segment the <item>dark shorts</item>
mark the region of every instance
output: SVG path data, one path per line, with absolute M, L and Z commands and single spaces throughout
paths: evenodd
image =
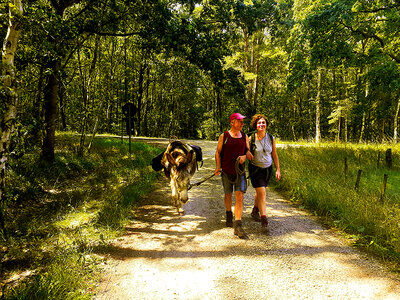
M 272 175 L 273 170 L 272 165 L 270 167 L 264 168 L 260 168 L 255 166 L 251 164 L 249 164 L 249 171 L 251 183 L 254 188 L 263 187 L 267 187 Z
M 238 184 L 236 184 L 236 175 L 230 175 L 226 173 L 222 172 L 221 175 L 224 191 L 225 194 L 231 194 L 233 193 L 233 189 L 234 187 L 235 191 L 240 191 L 244 193 L 245 193 L 247 189 L 247 185 L 246 174 L 241 175 Z

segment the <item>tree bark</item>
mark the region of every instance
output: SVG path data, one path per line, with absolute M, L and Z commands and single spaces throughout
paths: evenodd
M 136 134 L 141 136 L 141 114 L 143 101 L 144 83 L 144 74 L 147 67 L 145 62 L 144 62 L 140 64 L 139 73 L 138 84 L 138 88 L 137 107 L 137 124 L 136 128 L 137 128 Z
M 65 104 L 64 102 L 65 86 L 60 80 L 59 91 L 59 103 L 60 103 L 59 107 L 60 121 L 61 121 L 60 126 L 60 130 L 65 131 L 67 126 L 66 125 L 66 117 L 64 109 Z
M 398 121 L 400 109 L 400 96 L 397 101 L 397 106 L 394 119 L 394 143 L 397 144 L 398 142 Z
M 318 143 L 320 142 L 321 138 L 320 124 L 321 104 L 321 68 L 318 68 L 317 73 L 318 71 L 317 83 L 317 87 L 316 106 L 316 129 L 315 142 Z
M 53 162 L 55 157 L 54 152 L 57 115 L 57 110 L 59 91 L 59 73 L 61 66 L 62 57 L 57 53 L 50 61 L 47 65 L 47 67 L 50 71 L 47 77 L 47 82 L 44 91 L 44 102 L 45 114 L 44 134 L 41 158 L 46 161 Z M 81 1 L 82 0 L 62 0 L 58 1 L 52 0 L 50 2 L 57 15 L 63 17 L 65 9 Z M 52 43 L 57 48 L 61 47 L 64 42 L 63 40 L 56 39 L 50 36 L 48 42 Z
M 14 0 L 12 4 L 14 4 L 9 6 L 9 24 L 7 33 L 2 50 L 2 83 L 4 91 L 1 100 L 3 108 L 1 119 L 0 134 L 1 141 L 0 142 L 0 224 L 1 228 L 4 228 L 4 215 L 5 197 L 4 193 L 5 187 L 5 182 L 6 168 L 9 152 L 9 147 L 11 139 L 11 135 L 14 129 L 16 121 L 18 97 L 18 94 L 16 90 L 16 76 L 14 66 L 14 59 L 21 28 L 20 20 L 23 13 L 22 0 Z
M 359 143 L 362 143 L 363 141 L 364 134 L 365 130 L 366 118 L 366 114 L 364 110 L 362 118 L 361 130 L 359 139 Z
M 87 150 L 88 148 L 88 152 L 90 152 L 91 148 L 92 145 L 97 131 L 97 127 L 102 114 L 102 110 L 104 105 L 105 99 L 104 97 L 102 101 L 101 101 L 97 115 L 97 117 L 93 128 L 91 140 L 90 141 Z
M 85 145 L 86 130 L 88 125 L 88 119 L 90 103 L 89 104 L 90 98 L 90 88 L 93 80 L 94 81 L 97 62 L 100 37 L 96 35 L 95 42 L 95 47 L 90 67 L 88 76 L 87 77 L 87 81 L 85 80 L 86 76 L 84 75 L 80 61 L 79 52 L 78 54 L 81 76 L 83 78 L 82 87 L 82 91 L 84 103 L 84 115 L 81 127 L 81 134 L 80 145 L 78 151 L 78 155 L 83 155 L 84 151 Z M 96 131 L 97 124 L 94 128 Z M 101 103 L 101 107 L 104 105 Z
M 47 78 L 47 83 L 44 92 L 44 96 L 45 120 L 44 118 L 45 126 L 45 133 L 43 141 L 42 150 L 42 159 L 48 162 L 53 162 L 55 158 L 54 150 L 55 144 L 55 137 L 57 114 L 58 97 L 59 89 L 59 78 L 58 78 L 60 66 L 60 62 L 58 59 L 51 61 L 48 65 L 48 67 L 51 71 Z

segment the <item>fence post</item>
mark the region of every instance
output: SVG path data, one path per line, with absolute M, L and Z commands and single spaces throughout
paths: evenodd
M 381 196 L 380 198 L 382 202 L 385 196 L 387 182 L 388 178 L 388 174 L 384 174 L 383 186 L 382 187 Z
M 345 181 L 347 178 L 348 166 L 347 161 L 347 157 L 345 157 L 344 160 L 344 169 Z
M 361 176 L 362 170 L 360 169 L 359 168 L 356 181 L 355 186 L 355 190 L 358 190 Z
M 392 167 L 392 149 L 390 148 L 386 150 L 386 159 L 385 157 L 387 167 L 390 168 Z

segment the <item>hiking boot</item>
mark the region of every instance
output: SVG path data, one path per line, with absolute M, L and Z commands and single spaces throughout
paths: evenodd
M 261 219 L 261 225 L 263 229 L 266 229 L 268 225 L 268 221 L 266 216 L 262 216 Z
M 233 227 L 233 215 L 232 211 L 226 211 L 226 227 Z
M 248 237 L 246 233 L 245 232 L 242 227 L 242 223 L 241 220 L 236 220 L 234 224 L 234 234 L 238 236 L 241 239 L 248 239 Z
M 251 211 L 251 216 L 253 219 L 254 220 L 258 222 L 262 221 L 261 220 L 259 211 L 258 207 L 255 207 L 254 205 L 252 212 Z

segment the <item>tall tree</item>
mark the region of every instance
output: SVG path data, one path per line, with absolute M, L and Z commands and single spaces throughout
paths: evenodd
M 356 66 L 360 69 L 371 70 L 382 63 L 393 61 L 396 65 L 400 63 L 400 55 L 397 49 L 400 42 L 398 35 L 398 27 L 400 23 L 400 17 L 398 13 L 400 2 L 393 0 L 376 1 L 358 0 L 335 0 L 337 1 L 322 2 L 320 6 L 309 14 L 303 23 L 310 41 L 312 59 L 328 59 L 338 65 L 343 63 L 345 68 Z M 382 108 L 381 104 L 373 115 L 377 118 L 375 129 L 383 139 L 386 133 L 386 127 L 382 124 L 397 124 L 397 120 L 393 122 L 379 112 Z M 392 101 L 385 101 L 385 110 L 394 111 Z M 398 118 L 395 113 L 391 113 L 392 118 Z M 347 100 L 351 99 L 352 95 L 348 94 Z M 373 93 L 369 93 L 370 98 Z M 360 131 L 364 127 L 360 126 Z
M 23 13 L 23 6 L 21 0 L 14 0 L 9 2 L 9 24 L 7 34 L 4 40 L 2 51 L 2 58 L 0 90 L 0 111 L 1 115 L 0 124 L 0 204 L 0 224 L 1 228 L 4 228 L 4 205 L 5 197 L 4 193 L 5 183 L 5 177 L 11 137 L 16 121 L 18 96 L 17 87 L 17 81 L 14 60 L 21 28 L 21 20 Z

